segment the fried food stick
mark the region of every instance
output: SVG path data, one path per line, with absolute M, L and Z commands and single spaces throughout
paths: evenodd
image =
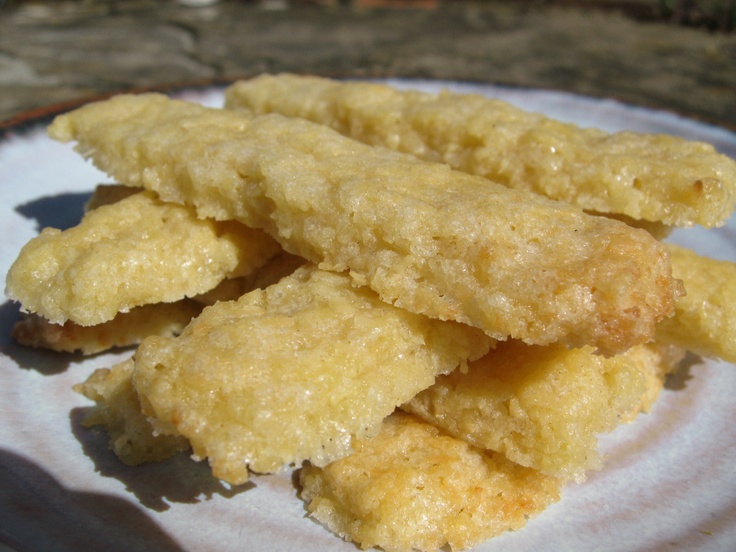
M 435 427 L 405 413 L 397 412 L 386 420 L 377 436 L 356 442 L 355 453 L 321 468 L 307 465 L 300 472 L 301 496 L 306 502 L 310 514 L 340 536 L 355 542 L 363 549 L 378 547 L 388 552 L 437 551 L 448 545 L 452 551 L 467 549 L 507 531 L 520 529 L 531 518 L 559 499 L 563 481 L 511 463 L 501 455 L 487 452 L 445 434 Z
M 238 301 L 220 302 L 206 309 L 175 339 L 148 337 L 136 350 L 133 384 L 139 396 L 143 413 L 148 416 L 156 433 L 187 437 L 197 458 L 208 459 L 214 475 L 234 485 L 247 481 L 250 470 L 257 472 L 276 472 L 307 459 L 319 466 L 349 453 L 352 439 L 377 432 L 382 420 L 398 406 L 434 382 L 435 377 L 486 353 L 492 342 L 482 331 L 459 323 L 437 321 L 383 303 L 369 288 L 353 288 L 349 277 L 306 266 L 270 287 L 243 295 Z
M 158 303 L 136 307 L 127 312 L 118 313 L 112 320 L 91 326 L 81 326 L 69 321 L 61 325 L 51 323 L 36 314 L 25 314 L 12 330 L 12 336 L 19 344 L 62 352 L 79 352 L 84 355 L 96 354 L 115 347 L 128 347 L 139 344 L 145 338 L 151 335 L 174 337 L 180 334 L 184 327 L 207 306 L 223 300 L 235 300 L 247 292 L 270 285 L 291 273 L 305 262 L 301 259 L 283 252 L 270 259 L 264 266 L 245 276 L 224 280 L 213 289 L 200 295 L 170 303 Z
M 47 340 L 39 346 L 61 350 L 72 350 L 79 349 L 88 354 L 100 340 L 92 338 L 104 330 L 105 340 L 114 339 L 116 345 L 134 345 L 151 335 L 174 337 L 180 334 L 187 323 L 207 305 L 211 305 L 218 301 L 236 300 L 245 293 L 271 285 L 289 275 L 304 262 L 283 252 L 276 256 L 250 276 L 225 281 L 212 291 L 204 295 L 170 304 L 158 304 L 139 307 L 126 314 L 120 314 L 113 320 L 100 326 L 82 327 L 72 325 L 71 335 L 56 339 L 48 338 L 47 333 L 61 330 L 47 329 L 48 323 L 38 317 L 32 316 L 34 323 L 44 323 L 39 330 L 34 327 L 26 328 L 29 332 L 29 338 L 38 340 L 46 336 Z M 163 460 L 176 453 L 190 448 L 189 441 L 180 435 L 164 435 L 156 433 L 146 415 L 141 410 L 140 401 L 132 382 L 135 363 L 131 358 L 110 368 L 99 368 L 85 381 L 75 386 L 75 390 L 97 403 L 83 421 L 85 426 L 103 426 L 109 436 L 109 446 L 124 464 L 133 465 Z M 178 317 L 179 310 L 185 306 L 195 311 L 179 328 L 171 318 Z M 167 324 L 166 330 L 155 325 L 152 329 L 150 319 L 163 318 L 161 325 Z M 118 320 L 133 314 L 135 319 L 126 321 L 126 327 L 120 329 Z M 171 316 L 166 316 L 166 308 L 177 308 Z M 65 332 L 68 324 L 60 331 Z
M 10 299 L 19 301 L 24 312 L 36 313 L 54 325 L 69 321 L 82 326 L 94 326 L 111 320 L 120 312 L 126 312 L 137 306 L 175 301 L 211 290 L 226 278 L 246 275 L 261 266 L 282 248 L 264 233 L 234 222 L 219 222 L 198 219 L 192 208 L 163 202 L 150 192 L 143 192 L 89 211 L 78 226 L 62 231 L 48 227 L 23 247 L 7 276 L 6 294 Z
M 665 374 L 674 369 L 682 356 L 666 347 L 642 345 L 610 358 L 595 354 L 590 348 L 570 349 L 557 345 L 529 346 L 517 341 L 502 342 L 481 359 L 469 364 L 467 372 L 456 371 L 439 379 L 434 385 L 410 400 L 403 408 L 448 432 L 481 448 L 500 452 L 512 461 L 557 477 L 583 482 L 586 470 L 601 468 L 602 460 L 597 448 L 599 434 L 611 431 L 625 421 L 631 420 L 636 413 L 650 408 L 663 384 Z
M 736 162 L 717 152 L 711 145 L 666 135 L 628 132 L 610 133 L 556 121 L 536 113 L 526 112 L 502 101 L 472 94 L 441 93 L 437 95 L 415 91 L 401 91 L 382 84 L 337 81 L 324 78 L 284 74 L 275 76 L 265 75 L 233 84 L 226 92 L 226 107 L 247 109 L 257 114 L 273 112 L 302 117 L 330 126 L 342 133 L 364 142 L 407 152 L 427 160 L 447 163 L 454 168 L 482 176 L 514 188 L 533 191 L 595 212 L 623 214 L 633 218 L 686 227 L 698 224 L 707 227 L 719 226 L 729 218 L 736 201 Z
M 683 281 L 687 294 L 677 300 L 675 314 L 672 318 L 662 321 L 657 328 L 657 340 L 664 343 L 671 343 L 705 357 L 736 363 L 736 271 L 736 263 L 706 258 L 690 250 L 674 244 L 669 244 L 674 275 Z
M 324 126 L 275 114 L 254 118 L 235 112 L 208 108 L 151 94 L 118 97 L 57 117 L 48 133 L 60 141 L 77 141 L 77 149 L 120 182 L 153 190 L 165 200 L 194 205 L 201 218 L 233 219 L 268 232 L 288 251 L 336 272 L 348 271 L 356 284 L 371 286 L 387 302 L 434 318 L 454 320 L 479 327 L 496 339 L 511 337 L 538 344 L 560 341 L 569 346 L 591 345 L 608 354 L 651 339 L 657 322 L 670 314 L 681 287 L 671 276 L 667 250 L 644 231 L 632 229 L 621 222 L 587 215 L 572 206 L 519 191 L 407 155 L 355 142 Z

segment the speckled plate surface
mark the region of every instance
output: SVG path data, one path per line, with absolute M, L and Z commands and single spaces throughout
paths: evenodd
M 0 542 L 10 550 L 51 551 L 105 550 L 110 551 L 354 551 L 357 547 L 341 540 L 307 517 L 290 475 L 257 477 L 241 488 L 231 488 L 211 478 L 207 466 L 181 455 L 163 463 L 132 468 L 121 465 L 108 450 L 104 433 L 79 427 L 89 401 L 71 390 L 97 367 L 108 366 L 130 354 L 125 351 L 88 358 L 25 349 L 12 343 L 8 334 L 17 317 L 17 307 L 5 301 L 0 307 Z M 602 439 L 608 459 L 605 470 L 592 474 L 584 485 L 568 485 L 561 501 L 533 520 L 523 530 L 483 543 L 478 551 L 556 550 L 634 551 L 667 550 L 731 551 L 736 541 L 736 366 L 694 358 L 668 385 L 652 412 Z M 83 203 L 95 185 L 109 180 L 74 153 L 70 146 L 54 143 L 45 136 L 42 121 L 8 129 L 0 143 L 0 272 L 2 279 L 22 246 L 44 226 L 69 227 L 79 220 Z M 500 97 L 525 108 L 588 126 L 670 133 L 713 143 L 721 152 L 736 158 L 736 133 L 669 114 L 607 101 L 552 92 L 455 83 L 393 81 L 397 85 L 433 89 L 443 86 Z M 736 261 L 736 219 L 722 229 L 677 231 L 671 239 L 709 256 Z M 222 87 L 182 91 L 181 97 L 211 105 L 222 104 Z

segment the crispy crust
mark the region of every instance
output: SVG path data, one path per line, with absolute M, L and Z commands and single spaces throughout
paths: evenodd
M 386 420 L 377 436 L 355 442 L 356 453 L 321 468 L 305 466 L 300 473 L 301 494 L 311 515 L 342 537 L 354 541 L 363 549 L 377 546 L 388 552 L 436 551 L 446 545 L 452 550 L 466 549 L 507 531 L 521 529 L 528 520 L 559 499 L 562 481 L 512 463 L 498 454 L 488 453 L 443 433 L 435 427 L 403 413 L 396 413 Z
M 449 433 L 482 448 L 501 452 L 513 461 L 558 477 L 583 481 L 587 470 L 601 468 L 602 460 L 598 448 L 598 435 L 612 430 L 652 404 L 663 384 L 664 375 L 675 368 L 677 359 L 655 345 L 638 346 L 617 356 L 606 358 L 587 348 L 571 350 L 558 345 L 539 347 L 516 342 L 501 343 L 482 358 L 469 364 L 467 372 L 456 371 L 440 378 L 433 386 L 414 397 L 403 408 L 440 427 Z
M 571 346 L 591 345 L 611 354 L 651 339 L 657 322 L 671 313 L 681 287 L 671 276 L 667 250 L 647 233 L 610 219 L 590 216 L 569 205 L 514 190 L 407 155 L 360 144 L 325 127 L 302 120 L 270 115 L 253 119 L 237 113 L 211 109 L 151 94 L 139 96 L 119 96 L 58 117 L 49 129 L 50 135 L 61 140 L 76 140 L 80 151 L 121 182 L 151 188 L 167 200 L 194 205 L 200 216 L 235 220 L 266 230 L 288 250 L 333 271 L 349 270 L 356 283 L 372 287 L 387 302 L 436 318 L 451 319 L 477 326 L 496 339 L 511 336 L 537 345 L 559 341 Z
M 175 301 L 211 290 L 226 278 L 250 274 L 280 250 L 279 245 L 262 232 L 231 221 L 225 222 L 198 219 L 193 209 L 179 205 L 163 203 L 152 192 L 141 192 L 111 204 L 100 206 L 88 212 L 78 226 L 62 231 L 48 227 L 23 247 L 7 276 L 6 296 L 20 302 L 24 311 L 38 314 L 53 324 L 63 324 L 69 320 L 85 327 L 110 321 L 120 312 L 126 312 L 137 306 Z
M 736 263 L 706 258 L 690 250 L 673 244 L 669 244 L 674 274 L 683 281 L 687 295 L 678 299 L 674 316 L 661 322 L 657 328 L 657 340 L 667 343 L 671 343 L 705 357 L 725 360 L 732 363 L 736 362 L 736 278 Z
M 91 326 L 81 326 L 69 321 L 63 324 L 53 324 L 38 315 L 30 314 L 24 315 L 13 328 L 12 337 L 21 345 L 63 352 L 80 352 L 85 355 L 91 355 L 116 347 L 126 347 L 139 344 L 144 338 L 150 335 L 173 337 L 179 334 L 192 318 L 198 314 L 204 306 L 192 300 L 187 299 L 171 303 L 161 303 L 137 307 L 126 313 L 118 313 L 112 320 Z
M 711 145 L 666 135 L 623 132 L 612 134 L 557 121 L 536 113 L 526 112 L 507 103 L 478 95 L 443 92 L 437 95 L 412 91 L 402 91 L 380 84 L 361 82 L 342 82 L 318 77 L 283 74 L 276 76 L 266 75 L 237 83 L 226 90 L 226 107 L 244 108 L 256 113 L 279 112 L 286 115 L 303 117 L 332 127 L 344 134 L 371 144 L 377 144 L 413 154 L 428 160 L 445 162 L 457 169 L 486 177 L 514 188 L 529 190 L 597 212 L 623 214 L 635 218 L 684 227 L 700 224 L 706 227 L 719 226 L 729 218 L 736 201 L 736 162 L 717 152 Z
M 176 339 L 148 338 L 137 348 L 133 378 L 143 410 L 159 433 L 186 436 L 198 458 L 208 458 L 215 476 L 236 485 L 247 480 L 249 468 L 256 472 L 275 472 L 308 459 L 320 466 L 349 452 L 351 439 L 377 432 L 381 422 L 393 409 L 433 383 L 436 376 L 485 353 L 491 344 L 481 331 L 468 326 L 434 320 L 387 305 L 367 288 L 355 289 L 347 276 L 304 267 L 269 288 L 248 293 L 236 301 L 218 303 L 205 309 Z
M 98 369 L 83 383 L 75 386 L 75 390 L 97 403 L 85 418 L 84 425 L 90 427 L 100 425 L 109 433 L 109 447 L 125 465 L 137 465 L 149 462 L 158 462 L 190 448 L 187 440 L 180 436 L 162 435 L 155 433 L 147 417 L 142 413 L 138 396 L 132 382 L 134 363 L 131 358 L 108 369 Z

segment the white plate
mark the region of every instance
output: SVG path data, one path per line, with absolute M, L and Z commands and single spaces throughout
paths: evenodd
M 222 551 L 357 550 L 306 517 L 290 476 L 257 477 L 243 488 L 231 489 L 211 478 L 206 464 L 193 463 L 184 454 L 161 464 L 133 468 L 123 466 L 108 452 L 104 433 L 81 428 L 79 422 L 90 402 L 70 389 L 97 367 L 110 365 L 127 353 L 107 354 L 88 359 L 24 349 L 10 342 L 9 333 L 18 309 L 7 302 L 0 307 L 0 542 L 18 550 Z M 664 391 L 653 412 L 605 437 L 602 444 L 609 457 L 605 470 L 591 475 L 587 483 L 567 487 L 561 500 L 521 530 L 484 543 L 478 550 L 586 550 L 607 551 L 664 550 L 732 550 L 736 539 L 736 410 L 736 368 L 724 363 L 696 361 Z M 46 225 L 66 227 L 78 221 L 82 203 L 96 183 L 109 181 L 66 146 L 48 140 L 40 123 L 10 132 L 0 143 L 0 273 L 3 278 L 22 245 Z M 398 81 L 393 84 L 431 89 L 443 86 L 501 97 L 527 109 L 541 111 L 561 119 L 611 130 L 661 131 L 710 142 L 722 152 L 736 158 L 736 134 L 670 114 L 632 107 L 615 102 L 538 90 L 513 89 L 482 85 Z M 736 261 L 736 220 L 724 228 L 711 231 L 689 230 L 676 233 L 673 239 L 710 256 Z M 221 105 L 222 88 L 182 92 L 183 97 L 210 105 Z

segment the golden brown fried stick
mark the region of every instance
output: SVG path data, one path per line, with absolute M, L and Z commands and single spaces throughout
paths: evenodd
M 502 343 L 482 358 L 470 364 L 467 373 L 457 371 L 439 378 L 435 384 L 412 399 L 403 408 L 442 428 L 449 433 L 482 448 L 501 452 L 514 462 L 566 479 L 584 480 L 586 470 L 601 468 L 602 460 L 597 448 L 599 434 L 611 431 L 624 421 L 630 420 L 636 412 L 650 407 L 663 383 L 664 374 L 673 369 L 679 359 L 653 345 L 642 345 L 609 359 L 595 353 L 589 348 L 570 350 L 558 345 L 541 347 L 511 341 Z
M 416 155 L 427 160 L 445 162 L 457 169 L 476 174 L 518 189 L 530 190 L 592 211 L 624 214 L 631 217 L 678 226 L 702 225 L 708 227 L 722 225 L 731 214 L 736 200 L 736 162 L 717 152 L 711 145 L 666 135 L 623 132 L 613 134 L 556 121 L 536 113 L 526 112 L 502 101 L 471 94 L 441 93 L 437 95 L 415 91 L 401 91 L 385 85 L 365 82 L 343 82 L 317 77 L 284 74 L 275 76 L 266 75 L 237 83 L 226 90 L 226 107 L 245 108 L 257 114 L 273 112 L 302 117 L 330 126 L 344 134 L 371 144 L 378 144 Z
M 672 318 L 663 321 L 657 328 L 657 340 L 666 343 L 671 343 L 705 357 L 725 360 L 732 363 L 736 362 L 736 263 L 706 258 L 690 250 L 673 244 L 669 244 L 671 255 L 674 275 L 683 280 L 687 294 L 677 300 L 675 314 Z
M 143 410 L 158 433 L 186 436 L 198 458 L 208 458 L 215 476 L 236 485 L 247 480 L 249 468 L 256 472 L 274 472 L 307 459 L 320 466 L 349 452 L 352 437 L 373 434 L 393 409 L 433 383 L 435 377 L 487 352 L 491 340 L 478 329 L 456 323 L 433 320 L 386 304 L 367 288 L 354 289 L 348 276 L 304 267 L 269 288 L 248 293 L 237 301 L 221 302 L 207 308 L 176 339 L 146 338 L 136 352 L 133 379 Z
M 101 206 L 87 213 L 78 226 L 63 231 L 47 228 L 24 246 L 8 273 L 6 285 L 7 298 L 21 302 L 22 311 L 35 313 L 55 324 L 63 324 L 68 320 L 83 326 L 97 325 L 112 319 L 119 313 L 141 305 L 175 301 L 211 290 L 225 278 L 248 274 L 262 265 L 280 250 L 279 245 L 262 232 L 236 223 L 197 219 L 193 209 L 163 202 L 150 192 L 142 192 L 111 204 Z
M 342 537 L 354 541 L 363 549 L 376 546 L 388 552 L 437 551 L 447 544 L 453 551 L 470 548 L 489 538 L 523 527 L 528 520 L 559 499 L 562 484 L 560 480 L 514 464 L 499 454 L 489 453 L 443 433 L 435 427 L 398 411 L 386 420 L 377 436 L 356 441 L 356 452 L 321 469 L 308 465 L 301 470 L 302 496 L 311 515 Z
M 680 283 L 671 278 L 667 251 L 647 233 L 606 218 L 589 216 L 574 207 L 529 193 L 516 191 L 441 165 L 423 162 L 411 156 L 354 142 L 323 126 L 272 114 L 253 119 L 235 112 L 207 108 L 150 94 L 139 96 L 119 96 L 58 117 L 48 131 L 53 138 L 66 141 L 76 140 L 78 150 L 123 183 L 150 188 L 167 200 L 194 205 L 200 216 L 236 220 L 267 231 L 289 251 L 336 272 L 348 270 L 356 283 L 372 287 L 386 301 L 415 312 L 442 319 L 452 319 L 479 327 L 495 338 L 516 337 L 532 344 L 561 341 L 570 346 L 589 344 L 609 354 L 650 339 L 657 321 L 671 313 Z
M 84 383 L 74 386 L 76 390 L 97 403 L 83 422 L 87 426 L 102 425 L 109 434 L 109 446 L 124 463 L 132 465 L 161 460 L 189 447 L 189 441 L 181 436 L 162 435 L 155 433 L 150 421 L 142 412 L 138 395 L 132 384 L 134 363 L 131 359 L 109 369 L 97 369 Z M 224 281 L 211 292 L 201 296 L 171 304 L 160 304 L 136 308 L 127 314 L 154 312 L 153 319 L 163 309 L 193 304 L 197 314 L 206 306 L 218 301 L 235 300 L 245 293 L 275 283 L 295 270 L 303 261 L 290 255 L 283 253 L 276 256 L 250 276 Z M 118 343 L 121 339 L 116 323 L 124 314 L 119 314 L 115 319 L 102 325 L 84 328 L 76 326 L 74 332 L 86 336 L 91 332 L 99 332 L 101 327 L 105 327 Z M 172 337 L 181 333 L 182 327 L 166 334 L 159 328 L 146 332 L 150 322 L 143 320 L 140 327 L 131 329 L 140 339 L 153 335 Z M 31 332 L 29 339 L 38 339 L 38 332 Z M 90 348 L 89 342 L 85 341 L 83 351 Z M 40 346 L 49 346 L 48 342 Z
M 218 301 L 233 300 L 250 291 L 270 285 L 290 274 L 306 261 L 282 251 L 271 259 L 263 266 L 247 276 L 224 280 L 213 289 L 203 294 L 171 303 L 159 303 L 136 307 L 127 312 L 117 314 L 112 320 L 91 326 L 81 326 L 69 321 L 63 324 L 53 324 L 38 315 L 25 314 L 13 328 L 12 336 L 21 345 L 64 352 L 80 352 L 85 355 L 91 355 L 116 347 L 126 347 L 139 344 L 144 338 L 153 335 L 172 337 L 179 335 L 188 322 L 200 313 L 203 308 Z

